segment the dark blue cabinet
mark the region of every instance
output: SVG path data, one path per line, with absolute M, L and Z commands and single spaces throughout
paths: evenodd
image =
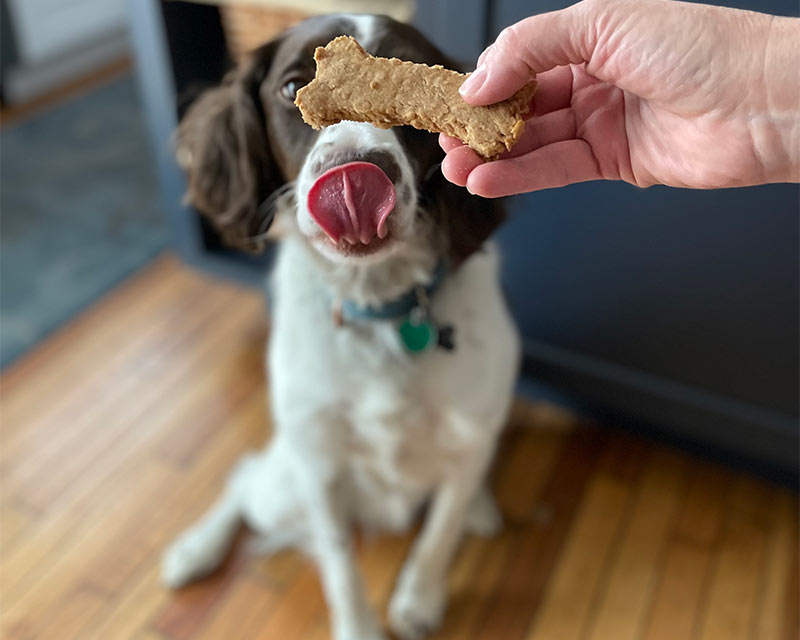
M 708 192 L 655 188 L 641 190 L 621 184 L 587 184 L 513 199 L 511 222 L 499 233 L 505 259 L 505 284 L 509 300 L 525 338 L 526 369 L 533 377 L 549 381 L 622 414 L 677 431 L 690 438 L 708 441 L 790 466 L 796 465 L 798 382 L 798 186 L 786 185 Z

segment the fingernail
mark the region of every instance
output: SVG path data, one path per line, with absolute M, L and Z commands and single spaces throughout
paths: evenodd
M 481 65 L 464 81 L 459 89 L 459 93 L 463 96 L 477 93 L 483 85 L 487 76 L 487 71 L 486 67 Z

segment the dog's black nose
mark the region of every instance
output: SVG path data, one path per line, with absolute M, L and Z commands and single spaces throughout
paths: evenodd
M 372 163 L 381 168 L 390 180 L 395 184 L 400 178 L 400 168 L 395 159 L 394 155 L 387 151 L 373 150 L 355 154 L 357 156 L 350 161 L 359 161 Z
M 318 167 L 313 167 L 315 175 L 320 175 L 331 168 L 352 162 L 366 162 L 374 164 L 379 167 L 395 185 L 400 180 L 400 168 L 394 156 L 391 152 L 383 150 L 349 150 L 339 152 L 327 159 Z

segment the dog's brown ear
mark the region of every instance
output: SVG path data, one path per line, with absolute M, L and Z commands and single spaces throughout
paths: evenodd
M 263 249 L 265 242 L 263 236 L 271 221 L 271 207 L 260 207 L 267 197 L 284 183 L 274 160 L 269 144 L 264 111 L 259 96 L 259 89 L 267 73 L 278 42 L 273 41 L 255 52 L 249 60 L 227 74 L 221 85 L 205 92 L 190 106 L 178 128 L 176 142 L 178 162 L 187 172 L 187 201 L 210 219 L 226 244 L 251 251 Z
M 471 194 L 464 189 L 453 184 L 444 178 L 439 167 L 431 169 L 431 174 L 423 188 L 422 199 L 423 206 L 433 217 L 436 223 L 442 231 L 441 236 L 445 245 L 443 249 L 452 267 L 456 267 L 481 248 L 488 238 L 507 217 L 502 201 L 497 199 L 485 199 Z

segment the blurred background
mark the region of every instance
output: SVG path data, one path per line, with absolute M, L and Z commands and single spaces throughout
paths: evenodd
M 338 11 L 383 13 L 414 24 L 467 69 L 503 27 L 531 14 L 566 6 L 561 0 L 327 0 L 192 2 L 141 0 L 0 0 L 0 472 L 0 609 L 7 638 L 112 638 L 325 637 L 326 622 L 316 581 L 307 563 L 292 554 L 257 562 L 240 550 L 221 575 L 176 597 L 156 585 L 158 552 L 214 495 L 226 469 L 243 449 L 261 445 L 269 423 L 263 404 L 262 346 L 268 335 L 268 315 L 261 290 L 273 252 L 256 257 L 229 251 L 195 212 L 181 203 L 185 179 L 172 158 L 171 133 L 190 102 L 255 47 L 311 14 Z M 512 198 L 512 218 L 497 236 L 504 256 L 503 285 L 525 341 L 520 396 L 497 466 L 495 483 L 509 527 L 498 541 L 470 542 L 456 563 L 455 601 L 442 638 L 797 638 L 797 531 L 800 188 L 790 184 L 708 192 L 593 183 Z M 383 602 L 409 539 L 391 538 L 359 546 L 373 601 Z M 794 0 L 729 0 L 726 5 L 797 17 Z

